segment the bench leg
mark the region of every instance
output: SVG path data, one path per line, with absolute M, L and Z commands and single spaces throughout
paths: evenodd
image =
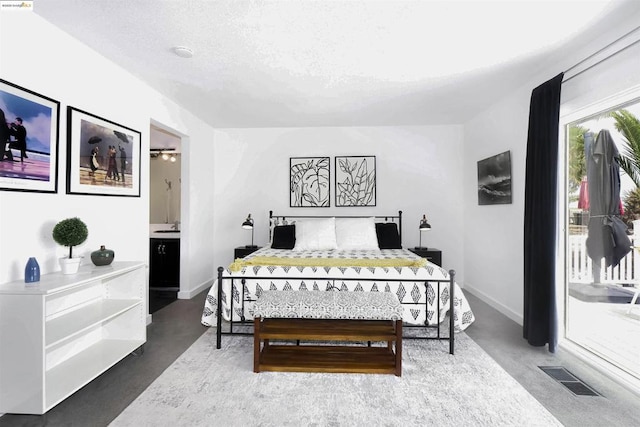
M 256 317 L 254 320 L 254 372 L 256 373 L 260 372 L 260 353 L 261 349 L 260 334 L 260 317 Z
M 402 328 L 402 320 L 396 320 L 396 325 L 395 329 L 396 335 L 396 344 L 395 353 L 396 361 L 395 366 L 396 364 L 396 369 L 395 376 L 401 376 L 402 370 L 402 335 L 403 337 Z

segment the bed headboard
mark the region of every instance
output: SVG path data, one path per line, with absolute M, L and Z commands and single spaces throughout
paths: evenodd
M 398 232 L 400 237 L 400 241 L 402 241 L 402 212 L 400 209 L 397 214 L 391 215 L 353 215 L 349 216 L 331 215 L 322 215 L 318 216 L 308 215 L 275 215 L 271 209 L 269 212 L 269 241 L 271 241 L 272 235 L 272 228 L 276 225 L 284 225 L 291 221 L 295 221 L 297 219 L 330 218 L 332 217 L 337 218 L 374 218 L 376 222 L 395 222 L 398 227 Z

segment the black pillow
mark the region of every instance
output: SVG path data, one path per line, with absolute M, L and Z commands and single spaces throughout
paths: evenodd
M 378 241 L 378 245 L 380 249 L 401 249 L 402 247 L 400 237 L 398 231 L 397 224 L 392 222 L 385 223 L 375 223 L 377 237 Z
M 274 227 L 273 232 L 273 238 L 271 248 L 278 249 L 293 249 L 295 245 L 295 225 L 286 225 L 278 226 Z

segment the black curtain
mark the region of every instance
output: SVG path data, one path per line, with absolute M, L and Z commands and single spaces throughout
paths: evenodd
M 563 72 L 533 90 L 531 98 L 529 120 L 525 180 L 524 241 L 524 304 L 523 335 L 533 347 L 548 344 L 550 352 L 555 352 L 557 341 L 557 328 L 555 290 L 557 201 L 557 182 L 560 97 Z

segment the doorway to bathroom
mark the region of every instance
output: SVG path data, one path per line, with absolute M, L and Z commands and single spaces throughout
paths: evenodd
M 181 164 L 182 142 L 181 137 L 158 126 L 150 125 L 150 187 L 149 232 L 150 236 L 149 249 L 149 313 L 151 314 L 176 300 L 180 287 L 180 261 L 181 217 Z

